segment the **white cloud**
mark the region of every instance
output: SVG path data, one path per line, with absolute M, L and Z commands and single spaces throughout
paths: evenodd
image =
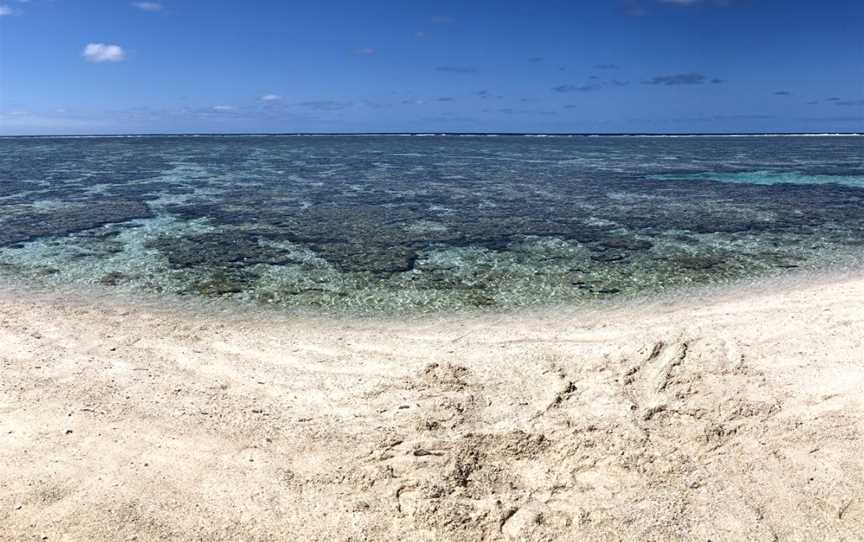
M 162 11 L 163 7 L 160 3 L 156 2 L 142 1 L 144 2 L 132 2 L 131 5 L 143 11 L 154 12 Z
M 112 44 L 94 43 L 89 43 L 83 50 L 82 55 L 87 61 L 96 63 L 101 62 L 118 62 L 125 59 L 125 52 L 120 46 Z
M 365 48 L 360 48 L 354 49 L 353 53 L 356 55 L 372 55 L 376 53 L 376 49 L 368 47 L 363 47 Z
M 13 9 L 8 6 L 4 5 L 0 5 L 0 16 L 7 16 L 12 15 L 15 13 Z
M 264 95 L 259 98 L 260 101 L 268 102 L 277 101 L 282 99 L 282 96 L 274 94 L 266 94 L 268 95 Z
M 232 106 L 226 105 L 217 105 L 212 107 L 213 110 L 219 112 L 226 112 L 233 111 L 236 109 Z

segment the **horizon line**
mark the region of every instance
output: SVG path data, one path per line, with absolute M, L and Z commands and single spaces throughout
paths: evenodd
M 220 136 L 421 136 L 516 136 L 562 136 L 566 137 L 615 136 L 810 136 L 864 136 L 864 131 L 852 131 L 848 132 L 828 131 L 789 132 L 778 131 L 728 132 L 481 132 L 459 131 L 398 131 L 366 132 L 358 131 L 356 132 L 147 132 L 109 133 L 33 134 L 0 134 L 0 138 L 39 138 L 132 137 L 201 136 L 205 137 Z

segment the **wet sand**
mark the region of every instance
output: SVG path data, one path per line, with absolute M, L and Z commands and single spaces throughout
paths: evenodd
M 0 294 L 0 540 L 844 540 L 858 540 L 864 530 L 864 282 L 859 273 L 689 295 L 680 298 L 587 309 L 537 311 L 502 315 L 431 317 L 412 322 L 279 316 L 86 297 L 39 295 L 6 285 Z

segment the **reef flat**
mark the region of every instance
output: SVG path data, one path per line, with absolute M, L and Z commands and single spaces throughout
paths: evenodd
M 864 137 L 614 138 L 323 136 L 152 136 L 89 138 L 0 138 L 0 273 L 48 285 L 78 283 L 116 289 L 209 297 L 297 309 L 381 313 L 512 308 L 575 303 L 783 273 L 791 269 L 823 269 L 861 264 L 864 247 Z

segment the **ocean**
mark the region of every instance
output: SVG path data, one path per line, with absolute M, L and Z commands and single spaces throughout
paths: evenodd
M 78 285 L 116 291 L 219 299 L 295 310 L 346 313 L 415 313 L 548 306 L 655 293 L 792 272 L 860 265 L 864 257 L 864 136 L 694 136 L 690 137 L 474 135 L 293 135 L 155 136 L 0 138 L 0 276 L 49 288 Z

